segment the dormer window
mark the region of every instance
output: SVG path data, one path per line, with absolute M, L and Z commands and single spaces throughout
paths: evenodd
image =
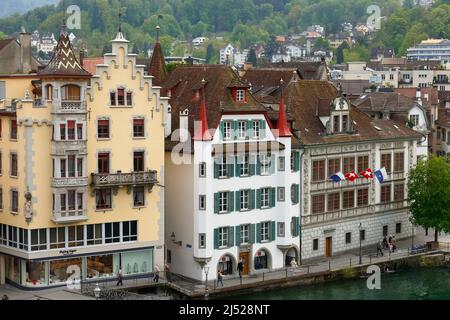
M 332 131 L 335 132 L 339 132 L 340 130 L 339 126 L 340 124 L 340 117 L 338 116 L 333 116 L 333 127 Z
M 342 131 L 344 132 L 348 131 L 348 115 L 342 115 Z
M 245 102 L 245 90 L 241 89 L 238 89 L 236 92 L 236 101 L 239 102 Z

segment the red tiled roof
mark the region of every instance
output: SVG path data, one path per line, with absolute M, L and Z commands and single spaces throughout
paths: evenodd
M 438 90 L 435 88 L 429 87 L 425 87 L 420 89 L 421 91 L 421 99 L 430 105 L 437 105 L 439 102 L 438 94 Z M 413 99 L 416 99 L 416 96 L 417 88 L 395 88 L 394 91 L 395 92 Z M 428 100 L 426 100 L 425 95 L 428 95 Z
M 103 64 L 104 62 L 104 58 L 102 57 L 96 57 L 94 58 L 84 58 L 83 61 L 83 68 L 87 71 L 92 74 L 96 74 L 96 66 L 99 64 Z
M 288 88 L 286 94 L 290 112 L 295 117 L 294 129 L 296 129 L 294 135 L 298 137 L 303 144 L 310 145 L 328 143 L 347 143 L 365 141 L 376 139 L 414 138 L 418 139 L 422 136 L 404 125 L 393 120 L 383 119 L 374 120 L 356 107 L 351 106 L 350 111 L 350 116 L 354 124 L 355 134 L 326 135 L 325 127 L 317 114 L 317 106 L 320 99 L 329 101 L 329 105 L 338 95 L 338 91 L 330 82 L 324 81 L 309 81 L 302 80 L 291 84 Z
M 171 106 L 172 116 L 172 132 L 179 128 L 180 111 L 189 110 L 189 130 L 192 137 L 194 133 L 194 121 L 200 119 L 200 99 L 196 99 L 198 89 L 203 87 L 202 80 L 205 79 L 204 91 L 206 111 L 206 116 L 209 128 L 214 129 L 218 127 L 223 113 L 265 113 L 266 109 L 247 92 L 245 103 L 237 103 L 232 99 L 231 89 L 227 87 L 234 80 L 238 79 L 238 75 L 229 67 L 220 65 L 199 65 L 195 66 L 182 66 L 178 67 L 171 72 L 162 84 L 163 90 L 162 94 L 167 96 L 170 89 L 170 98 L 169 102 Z

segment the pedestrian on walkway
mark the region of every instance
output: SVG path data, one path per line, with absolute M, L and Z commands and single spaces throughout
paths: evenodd
M 377 258 L 380 252 L 381 256 L 384 256 L 383 249 L 383 244 L 381 240 L 377 243 Z
M 223 276 L 221 271 L 219 269 L 218 274 L 218 287 L 219 287 L 221 283 L 222 287 L 224 286 L 223 280 Z
M 9 297 L 5 294 L 4 296 L 3 294 L 2 300 L 9 300 Z
M 117 286 L 123 286 L 123 274 L 121 269 L 119 269 L 118 274 L 118 281 L 116 285 Z
M 159 274 L 160 270 L 158 266 L 159 265 L 155 265 L 154 272 L 153 282 L 159 282 Z
M 387 237 L 386 235 L 383 239 L 383 248 L 388 249 L 388 244 Z
M 242 281 L 242 275 L 244 268 L 243 258 L 242 260 L 241 258 L 240 262 L 239 262 L 237 267 L 239 275 L 240 280 Z
M 165 268 L 164 269 L 167 281 L 168 282 L 170 283 L 171 281 L 171 272 L 168 264 L 165 264 Z
M 296 261 L 294 257 L 291 259 L 291 263 L 289 264 L 291 264 L 291 268 L 297 268 L 298 266 Z

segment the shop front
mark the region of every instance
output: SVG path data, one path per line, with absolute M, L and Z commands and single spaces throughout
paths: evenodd
M 88 281 L 97 281 L 106 280 L 117 277 L 118 271 L 122 270 L 124 277 L 135 277 L 151 273 L 154 267 L 153 256 L 153 249 L 127 251 L 77 256 L 67 256 L 58 259 L 54 259 L 27 260 L 12 256 L 5 256 L 5 276 L 8 281 L 21 286 L 29 288 L 37 288 L 51 286 L 60 286 L 72 283 L 77 280 Z

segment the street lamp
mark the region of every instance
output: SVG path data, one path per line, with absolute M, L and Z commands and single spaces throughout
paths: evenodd
M 101 290 L 100 288 L 98 283 L 97 283 L 95 288 L 94 291 L 94 295 L 97 301 L 100 297 Z
M 209 296 L 208 285 L 208 277 L 209 269 L 210 267 L 208 266 L 204 266 L 204 271 L 206 276 L 205 283 L 205 300 L 207 300 Z
M 362 265 L 362 223 L 360 223 L 359 226 L 359 240 L 360 244 L 359 257 L 359 265 Z
M 171 237 L 171 239 L 173 243 L 178 245 L 181 246 L 182 246 L 182 241 L 174 241 L 176 240 L 176 236 L 174 232 L 172 232 Z
M 412 235 L 411 239 L 412 243 L 411 250 L 413 250 L 414 246 L 414 222 L 412 217 L 410 217 Z

